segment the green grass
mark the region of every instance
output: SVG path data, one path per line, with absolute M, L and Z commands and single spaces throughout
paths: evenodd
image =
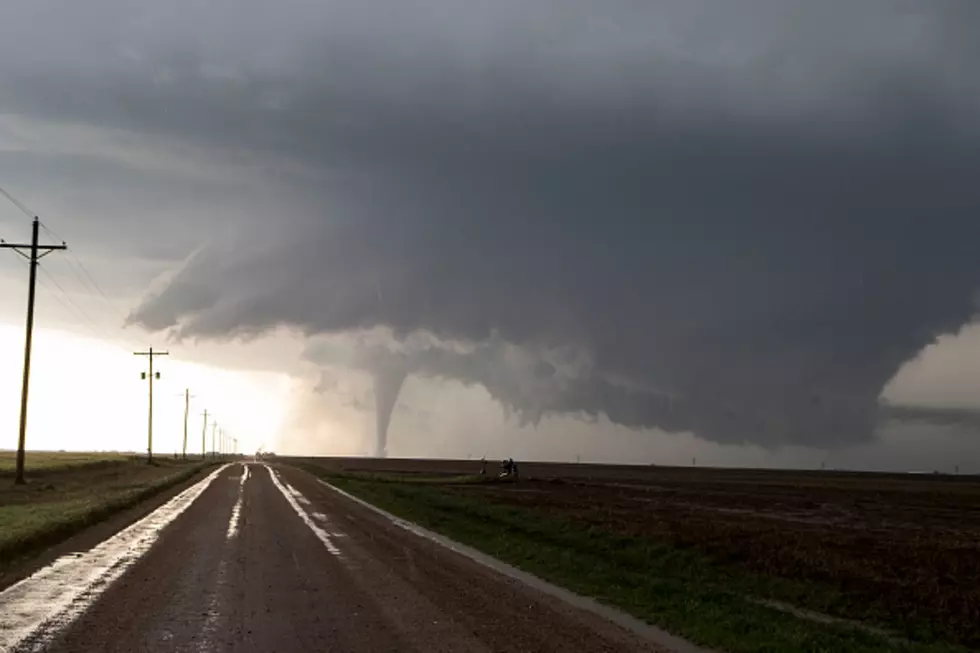
M 410 473 L 349 472 L 330 473 L 331 479 L 344 479 L 377 482 L 382 483 L 401 483 L 441 485 L 469 485 L 487 483 L 506 483 L 511 481 L 496 478 L 492 476 L 468 475 L 441 475 Z M 325 472 L 314 464 L 300 463 L 299 466 L 321 476 Z
M 899 650 L 920 653 L 963 651 L 967 649 L 931 640 L 926 633 L 916 641 L 904 640 L 845 624 L 823 624 L 759 604 L 759 598 L 776 598 L 795 605 L 832 605 L 845 599 L 832 587 L 756 574 L 732 565 L 720 565 L 702 553 L 643 538 L 627 538 L 556 514 L 530 508 L 499 504 L 449 489 L 431 479 L 360 478 L 355 475 L 327 476 L 332 483 L 391 512 L 478 549 L 547 580 L 616 607 L 702 645 L 733 653 L 815 653 L 819 652 L 872 653 Z M 304 465 L 311 472 L 324 475 L 315 465 Z M 471 478 L 467 482 L 487 482 Z
M 49 471 L 63 469 L 70 469 L 81 466 L 94 465 L 104 466 L 122 463 L 129 461 L 133 458 L 133 454 L 127 454 L 111 452 L 40 452 L 26 451 L 25 468 L 28 474 L 38 471 Z M 14 475 L 16 464 L 16 452 L 10 451 L 0 451 L 0 478 L 10 477 Z
M 213 463 L 161 461 L 152 466 L 123 457 L 118 460 L 94 458 L 86 462 L 52 465 L 45 469 L 37 469 L 28 476 L 29 482 L 27 486 L 15 486 L 9 481 L 0 479 L 0 573 L 16 562 L 35 554 L 70 537 L 78 532 L 190 479 Z

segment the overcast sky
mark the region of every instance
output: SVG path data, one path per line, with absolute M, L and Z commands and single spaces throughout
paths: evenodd
M 391 453 L 483 455 L 475 439 L 501 450 L 536 439 L 526 455 L 568 457 L 573 449 L 606 459 L 710 456 L 718 464 L 814 464 L 832 454 L 855 466 L 871 458 L 905 466 L 925 452 L 943 451 L 942 465 L 980 447 L 973 432 L 884 430 L 877 406 L 884 389 L 903 402 L 980 407 L 968 382 L 980 378 L 980 363 L 969 364 L 980 277 L 980 76 L 980 4 L 921 0 L 791 1 L 611 0 L 602 4 L 572 0 L 169 2 L 7 2 L 0 32 L 0 182 L 73 244 L 129 318 L 130 331 L 181 340 L 211 364 L 278 371 L 309 382 L 291 399 L 294 427 L 281 434 L 283 446 L 326 453 L 340 438 L 351 451 L 371 450 L 392 409 Z M 231 361 L 217 343 L 244 337 L 254 342 Z M 0 215 L 5 230 L 24 217 L 6 208 Z M 18 324 L 19 296 L 3 309 Z

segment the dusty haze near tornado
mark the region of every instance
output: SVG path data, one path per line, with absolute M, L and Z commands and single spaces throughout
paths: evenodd
M 131 322 L 181 338 L 232 338 L 292 327 L 309 337 L 304 358 L 326 370 L 358 370 L 373 380 L 379 453 L 403 382 L 412 378 L 447 379 L 485 388 L 495 400 L 530 424 L 552 414 L 693 434 L 715 442 L 828 448 L 870 441 L 883 386 L 924 347 L 973 320 L 980 281 L 980 77 L 980 7 L 974 2 L 744 0 L 740 2 L 526 0 L 389 2 L 159 3 L 138 8 L 124 1 L 58 5 L 62 15 L 43 48 L 22 46 L 13 24 L 49 20 L 54 3 L 18 3 L 0 34 L 0 88 L 9 111 L 41 119 L 125 130 L 247 161 L 257 176 L 278 184 L 274 201 L 235 222 L 224 245 L 182 249 L 187 261 L 134 308 Z

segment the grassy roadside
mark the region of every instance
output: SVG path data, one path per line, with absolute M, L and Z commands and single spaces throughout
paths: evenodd
M 29 474 L 40 471 L 46 473 L 54 471 L 63 471 L 91 465 L 111 466 L 130 462 L 135 458 L 135 454 L 92 452 L 43 452 L 29 451 L 26 455 L 26 466 Z M 0 451 L 0 478 L 13 477 L 15 472 L 16 452 L 12 451 Z
M 209 462 L 171 463 L 149 466 L 144 463 L 128 463 L 124 461 L 92 461 L 91 464 L 54 468 L 44 473 L 35 473 L 29 486 L 0 489 L 0 572 L 12 565 L 68 538 L 85 529 L 190 479 L 214 464 Z
M 547 580 L 607 603 L 702 645 L 734 653 L 827 651 L 863 653 L 902 650 L 918 653 L 967 650 L 935 640 L 928 632 L 909 633 L 914 642 L 840 623 L 821 623 L 760 604 L 759 598 L 776 598 L 795 605 L 803 603 L 832 604 L 843 600 L 833 588 L 755 574 L 731 565 L 719 565 L 703 554 L 643 538 L 628 538 L 586 525 L 553 512 L 500 504 L 452 491 L 436 479 L 398 480 L 382 476 L 327 476 L 332 483 L 387 510 L 474 547 Z M 308 471 L 324 476 L 324 470 L 304 465 Z

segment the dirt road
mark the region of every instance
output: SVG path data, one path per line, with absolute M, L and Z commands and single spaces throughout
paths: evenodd
M 222 470 L 174 510 L 153 536 L 130 533 L 129 562 L 103 562 L 98 574 L 75 572 L 49 592 L 62 591 L 67 583 L 87 583 L 59 608 L 58 597 L 44 599 L 45 617 L 21 621 L 22 634 L 6 640 L 11 651 L 179 651 L 334 652 L 421 651 L 429 652 L 562 651 L 663 651 L 597 616 L 578 610 L 392 525 L 387 519 L 340 496 L 303 471 L 238 463 Z M 14 587 L 0 595 L 0 612 L 24 612 L 26 589 Z M 147 550 L 134 555 L 143 542 Z

